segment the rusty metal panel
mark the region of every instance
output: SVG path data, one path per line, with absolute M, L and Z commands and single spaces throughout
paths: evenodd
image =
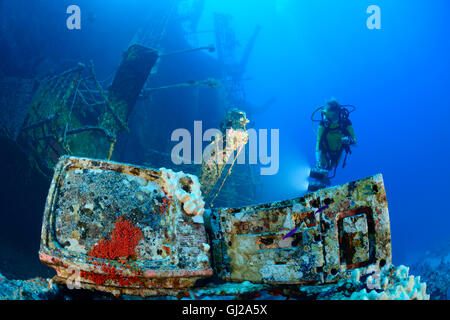
M 156 170 L 111 162 L 63 156 L 57 165 L 47 200 L 43 222 L 40 255 L 40 260 L 58 271 L 55 280 L 66 283 L 73 280 L 82 288 L 93 288 L 117 294 L 123 293 L 144 295 L 157 294 L 159 290 L 171 290 L 192 286 L 196 280 L 212 275 L 209 258 L 208 248 L 202 216 L 204 210 L 202 200 L 198 197 L 200 188 L 196 177 L 182 174 L 177 174 L 165 169 Z
M 345 249 L 340 251 L 348 254 L 342 257 L 347 264 L 363 263 L 369 261 L 370 258 L 369 253 L 369 244 L 368 229 L 367 214 L 360 214 L 358 215 L 346 217 L 342 219 L 342 228 L 340 234 L 340 241 L 341 239 L 340 247 Z
M 215 270 L 222 279 L 234 281 L 250 281 L 258 283 L 314 284 L 331 283 L 350 276 L 351 270 L 356 268 L 379 267 L 391 263 L 391 241 L 388 208 L 382 174 L 311 193 L 296 199 L 240 208 L 220 208 L 212 211 L 205 220 L 212 247 L 212 257 Z

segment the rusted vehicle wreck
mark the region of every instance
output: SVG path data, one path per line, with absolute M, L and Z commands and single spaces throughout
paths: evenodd
M 57 164 L 46 205 L 43 221 L 40 260 L 56 270 L 55 282 L 78 288 L 94 289 L 119 295 L 123 294 L 147 296 L 178 296 L 196 287 L 199 279 L 214 277 L 233 282 L 249 281 L 255 284 L 312 286 L 335 283 L 379 271 L 391 264 L 391 238 L 386 194 L 381 175 L 314 192 L 295 199 L 241 208 L 221 208 L 205 210 L 197 177 L 162 168 L 157 170 L 112 162 L 64 156 Z M 423 286 L 420 291 L 426 296 Z

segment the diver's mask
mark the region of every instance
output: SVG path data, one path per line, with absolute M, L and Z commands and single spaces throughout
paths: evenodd
M 333 122 L 338 122 L 340 117 L 340 108 L 325 108 L 325 109 L 321 111 L 322 118 L 324 121 Z

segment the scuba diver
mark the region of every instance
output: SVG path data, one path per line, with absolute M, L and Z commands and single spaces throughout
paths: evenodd
M 347 155 L 352 153 L 350 147 L 356 144 L 356 139 L 353 127 L 349 117 L 350 113 L 355 110 L 355 106 L 345 105 L 340 105 L 336 100 L 332 99 L 326 103 L 326 105 L 320 107 L 313 112 L 311 119 L 313 122 L 320 122 L 317 134 L 316 151 L 316 167 L 310 171 L 310 178 L 317 181 L 310 181 L 308 188 L 309 191 L 315 191 L 326 187 L 330 185 L 330 179 L 334 177 L 342 156 L 345 150 L 345 156 L 343 164 L 343 169 L 346 164 Z M 314 115 L 321 109 L 321 120 L 314 119 Z M 332 169 L 334 169 L 333 176 L 329 176 Z

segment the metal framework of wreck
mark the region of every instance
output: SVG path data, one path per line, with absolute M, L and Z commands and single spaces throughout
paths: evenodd
M 237 52 L 238 44 L 234 30 L 232 29 L 231 22 L 232 18 L 231 15 L 219 13 L 215 13 L 214 19 L 216 43 L 218 58 L 223 67 L 223 71 L 225 75 L 224 82 L 226 89 L 228 102 L 229 104 L 242 109 L 246 104 L 246 97 L 244 85 L 244 75 L 247 64 L 255 43 L 260 31 L 260 27 L 258 25 L 255 29 L 244 50 L 242 58 L 239 60 L 237 57 Z
M 18 137 L 18 142 L 30 154 L 40 170 L 47 176 L 51 176 L 52 171 L 61 155 L 70 155 L 85 156 L 102 159 L 111 159 L 118 134 L 123 131 L 128 131 L 128 118 L 145 81 L 157 58 L 156 51 L 137 45 L 133 45 L 126 52 L 112 84 L 107 92 L 97 80 L 92 61 L 86 73 L 86 65 L 81 64 L 58 75 L 49 77 L 42 81 Z

